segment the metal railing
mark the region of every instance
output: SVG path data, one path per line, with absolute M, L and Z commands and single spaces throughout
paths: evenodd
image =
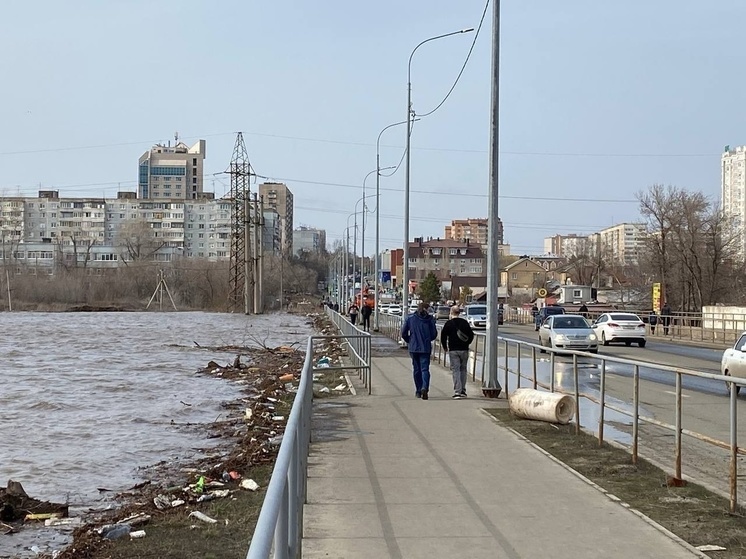
M 729 451 L 729 484 L 730 512 L 734 513 L 738 506 L 737 484 L 738 476 L 738 455 L 746 455 L 746 449 L 738 448 L 737 411 L 737 391 L 734 386 L 746 386 L 746 380 L 722 375 L 633 360 L 569 350 L 556 350 L 531 343 L 499 337 L 500 345 L 497 367 L 501 371 L 504 394 L 509 397 L 509 379 L 512 374 L 515 379 L 515 387 L 520 389 L 522 379 L 528 380 L 534 389 L 542 388 L 554 392 L 571 393 L 575 398 L 575 417 L 576 433 L 581 431 L 581 397 L 598 405 L 598 422 L 594 430 L 601 446 L 605 435 L 605 410 L 612 410 L 631 418 L 632 428 L 630 449 L 632 463 L 637 465 L 641 422 L 675 432 L 673 470 L 675 477 L 681 479 L 682 473 L 682 436 L 684 435 Z M 683 380 L 687 376 L 724 382 L 729 388 L 729 441 L 724 441 L 683 427 L 682 417 L 684 402 L 682 391 Z M 672 393 L 674 400 L 674 425 L 664 422 L 640 412 L 640 367 L 666 372 L 675 376 L 675 389 Z M 609 401 L 606 394 L 607 366 L 610 362 L 632 367 L 632 396 L 631 411 Z M 598 362 L 600 386 L 598 396 L 580 390 L 578 358 Z M 470 353 L 469 370 L 472 376 L 472 380 L 476 381 L 476 370 L 481 369 L 481 383 L 485 380 L 484 334 L 477 334 Z M 572 356 L 573 392 L 564 389 L 556 382 L 556 354 Z M 549 352 L 549 382 L 542 382 L 538 377 L 537 352 Z M 446 356 L 437 340 L 433 350 L 433 359 L 445 365 Z M 524 356 L 530 357 L 529 370 L 523 370 L 522 363 Z M 514 366 L 511 369 L 511 348 Z
M 333 322 L 349 345 L 350 351 L 348 356 L 354 368 L 358 369 L 358 374 L 369 394 L 371 394 L 371 351 L 370 334 L 358 328 L 350 322 L 341 314 L 328 307 L 325 307 L 326 314 Z M 339 367 L 345 369 L 350 367 Z
M 368 384 L 370 380 L 370 335 L 357 335 L 311 336 L 308 341 L 304 363 L 296 396 L 294 400 L 264 500 L 246 557 L 250 559 L 294 559 L 300 557 L 303 521 L 303 507 L 306 501 L 308 456 L 311 437 L 311 419 L 313 400 L 313 372 L 348 369 L 367 370 Z M 328 341 L 333 339 L 358 340 L 350 343 L 352 364 L 348 365 L 313 368 L 314 341 Z

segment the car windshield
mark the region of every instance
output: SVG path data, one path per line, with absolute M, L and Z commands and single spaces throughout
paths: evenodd
M 637 315 L 631 314 L 614 313 L 610 315 L 611 320 L 620 321 L 627 321 L 640 322 L 640 318 Z
M 448 312 L 450 311 L 450 307 L 446 306 L 439 306 L 438 309 L 439 312 Z
M 478 305 L 480 306 L 471 306 L 467 307 L 466 312 L 467 310 L 467 315 L 486 315 L 487 311 L 487 310 L 486 306 Z
M 588 328 L 588 325 L 584 318 L 577 316 L 569 316 L 565 317 L 558 317 L 554 319 L 553 326 L 556 329 L 567 329 Z
M 560 314 L 564 314 L 564 308 L 558 307 L 545 307 L 545 313 L 548 315 Z

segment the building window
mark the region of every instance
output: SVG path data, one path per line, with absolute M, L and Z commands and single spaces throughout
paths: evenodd
M 511 275 L 511 279 L 513 280 L 517 280 L 518 278 L 518 274 L 516 273 L 512 273 Z

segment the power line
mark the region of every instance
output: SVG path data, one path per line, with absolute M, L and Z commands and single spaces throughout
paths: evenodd
M 473 40 L 462 66 L 453 84 L 445 96 L 435 108 L 423 114 L 415 115 L 423 118 L 433 114 L 444 104 L 454 90 L 460 79 L 467 65 L 478 38 L 486 15 L 490 0 L 487 0 L 478 26 Z

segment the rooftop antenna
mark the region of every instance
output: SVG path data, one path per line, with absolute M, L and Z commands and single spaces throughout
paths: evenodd
M 179 138 L 179 134 L 177 130 L 174 134 L 175 145 L 178 144 Z

